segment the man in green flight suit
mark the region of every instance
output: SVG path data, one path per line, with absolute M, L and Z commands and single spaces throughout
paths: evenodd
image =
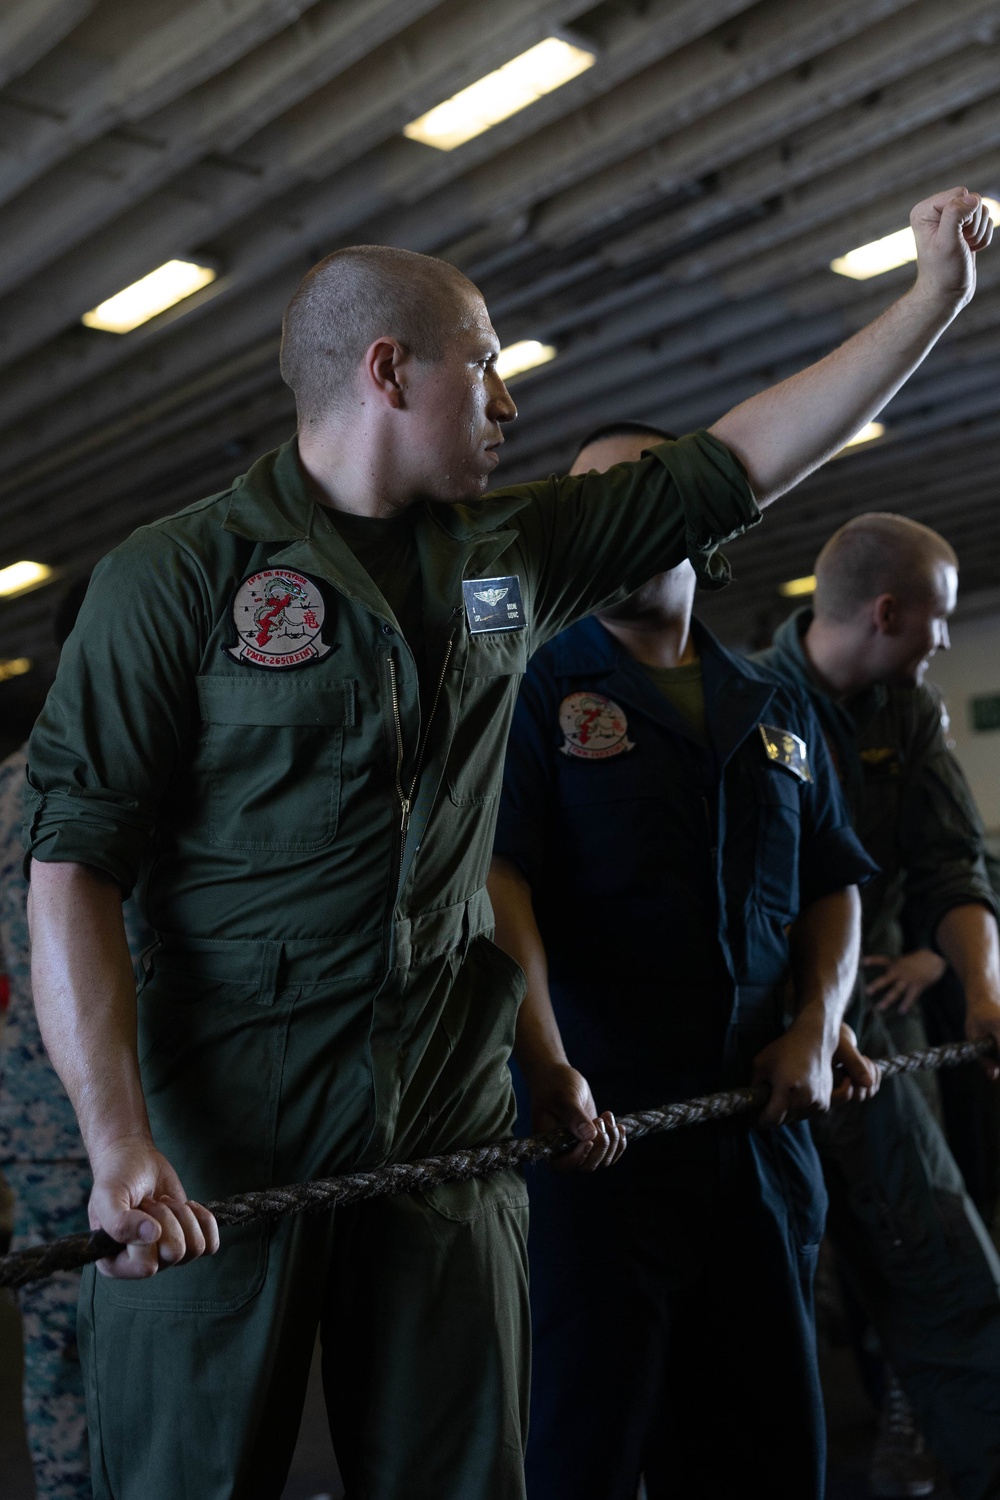
M 716 549 L 873 417 L 973 293 L 976 252 L 990 242 L 991 223 L 979 197 L 954 188 L 914 210 L 919 272 L 912 291 L 828 358 L 728 413 L 713 427 L 609 472 L 484 493 L 514 406 L 495 368 L 499 346 L 479 292 L 448 264 L 380 246 L 336 252 L 308 276 L 287 311 L 281 367 L 298 400 L 298 436 L 226 491 L 135 534 L 100 566 L 29 752 L 28 848 L 32 857 L 33 986 L 46 1043 L 76 1107 L 96 1178 L 90 1216 L 126 1247 L 83 1283 L 81 1326 L 98 1500 L 207 1500 L 280 1495 L 296 1435 L 313 1339 L 321 1325 L 330 1423 L 349 1494 L 379 1500 L 521 1500 L 527 1358 L 524 1189 L 517 1174 L 228 1234 L 216 1261 L 218 1228 L 196 1199 L 477 1143 L 509 1132 L 513 1116 L 507 1061 L 524 975 L 491 941 L 493 918 L 485 890 L 507 728 L 529 652 L 572 622 L 688 556 L 709 585 L 728 576 Z M 159 940 L 138 1006 L 121 928 L 121 897 L 135 886 Z M 617 1150 L 616 1127 L 574 1113 L 566 1121 L 598 1153 Z

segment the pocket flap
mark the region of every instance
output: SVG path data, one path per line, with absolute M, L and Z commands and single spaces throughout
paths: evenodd
M 466 678 L 491 678 L 516 675 L 523 676 L 527 669 L 527 655 L 525 632 L 513 630 L 493 633 L 477 633 L 469 636 L 465 674 Z
M 293 680 L 262 672 L 254 673 L 253 678 L 215 675 L 197 677 L 197 688 L 202 720 L 212 724 L 271 726 L 301 725 L 348 726 L 354 723 L 355 679 L 325 680 L 319 683 L 300 678 Z

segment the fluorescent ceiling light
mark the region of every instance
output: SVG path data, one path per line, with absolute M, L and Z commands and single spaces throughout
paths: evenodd
M 845 256 L 834 259 L 829 268 L 838 274 L 858 280 L 864 280 L 879 275 L 916 259 L 916 245 L 912 229 L 908 227 L 848 252 Z
M 779 592 L 782 596 L 791 597 L 814 594 L 817 580 L 814 574 L 787 581 L 779 586 Z
M 0 682 L 25 674 L 31 670 L 32 662 L 29 658 L 23 657 L 14 659 L 0 659 Z
M 21 561 L 0 569 L 0 596 L 10 597 L 27 592 L 49 581 L 53 575 L 53 569 L 45 565 L 29 561 Z
M 501 350 L 496 362 L 496 369 L 501 378 L 505 381 L 548 362 L 556 356 L 557 351 L 554 346 L 541 343 L 537 340 L 522 340 Z
M 554 36 L 548 38 L 440 104 L 404 127 L 404 135 L 445 152 L 452 150 L 518 112 L 590 68 L 596 60 L 592 52 Z
M 833 260 L 829 267 L 836 273 L 858 280 L 868 279 L 915 260 L 917 253 L 913 230 L 908 227 L 848 252 L 845 256 Z M 994 224 L 1000 223 L 1000 201 L 984 196 L 983 201 L 989 212 Z
M 207 266 L 180 260 L 171 260 L 83 315 L 82 321 L 85 326 L 124 335 L 213 281 L 218 272 Z
M 840 451 L 844 452 L 847 448 L 874 440 L 884 435 L 886 429 L 884 423 L 873 421 L 868 423 L 857 432 L 844 446 Z

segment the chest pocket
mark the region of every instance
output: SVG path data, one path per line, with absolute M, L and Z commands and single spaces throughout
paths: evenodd
M 757 805 L 756 896 L 763 907 L 790 921 L 797 913 L 799 906 L 799 857 L 801 833 L 801 782 L 794 773 L 763 758 L 753 768 Z
M 209 784 L 209 836 L 212 843 L 223 848 L 266 851 L 305 852 L 326 848 L 335 838 L 339 813 L 343 735 L 355 718 L 355 683 L 351 678 L 317 683 L 304 677 L 276 680 L 256 673 L 251 677 L 200 676 L 198 694 L 204 729 L 202 753 Z
M 450 801 L 457 806 L 481 805 L 495 802 L 499 794 L 506 740 L 519 682 L 527 667 L 525 632 L 521 630 L 473 635 L 469 639 L 458 717 L 448 761 L 447 782 Z

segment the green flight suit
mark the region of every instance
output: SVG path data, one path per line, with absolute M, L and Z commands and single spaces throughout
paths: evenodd
M 422 666 L 430 721 L 421 725 L 421 675 L 395 616 L 302 478 L 294 443 L 263 459 L 229 490 L 136 533 L 99 566 L 29 749 L 28 847 L 34 859 L 93 864 L 138 893 L 159 940 L 140 999 L 140 1064 L 156 1140 L 196 1199 L 479 1143 L 509 1133 L 514 1113 L 507 1062 L 524 975 L 491 941 L 493 917 L 485 889 L 508 726 L 529 652 L 573 621 L 689 556 L 709 586 L 728 576 L 716 547 L 759 516 L 742 470 L 723 444 L 701 433 L 609 471 L 499 491 L 474 505 L 422 504 L 414 530 L 423 586 Z M 80 1309 L 98 1500 L 206 1500 L 279 1496 L 296 1435 L 312 1344 L 320 1323 L 331 1426 L 349 1494 L 362 1500 L 521 1500 L 527 1364 L 524 1183 L 514 1175 L 224 1234 L 220 1255 L 141 1283 L 87 1277 Z M 526 627 L 472 634 L 463 605 L 463 579 L 505 580 L 519 577 Z M 301 644 L 269 661 L 277 620 Z
M 830 1194 L 828 1228 L 846 1276 L 879 1335 L 886 1356 L 908 1393 L 933 1452 L 946 1467 L 958 1500 L 996 1500 L 1000 1495 L 1000 1262 L 926 1098 L 912 1077 L 891 1079 L 865 1106 L 848 1106 L 812 1123 Z M 902 924 L 926 941 L 952 907 L 977 902 L 997 911 L 986 865 L 981 821 L 959 765 L 944 740 L 939 699 L 927 688 L 903 689 L 880 686 L 841 703 L 821 691 L 801 643 L 812 613 L 801 609 L 781 626 L 771 647 L 757 656 L 764 665 L 810 690 L 852 812 L 855 830 L 882 873 L 861 888 L 865 953 L 901 952 Z M 863 1050 L 876 1058 L 897 1050 L 859 980 L 848 1016 Z

